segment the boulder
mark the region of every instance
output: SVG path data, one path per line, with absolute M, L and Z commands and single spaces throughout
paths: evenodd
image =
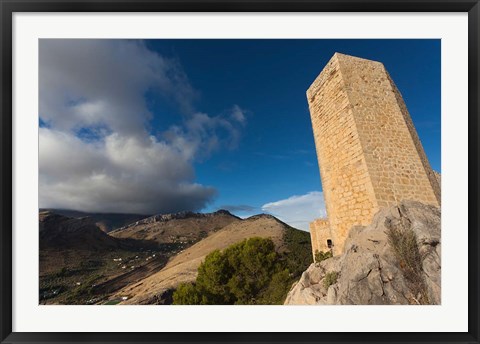
M 367 226 L 356 226 L 351 229 L 345 244 L 345 252 L 341 255 L 330 258 L 318 263 L 311 264 L 303 274 L 298 282 L 293 285 L 285 300 L 285 304 L 371 305 L 441 304 L 441 301 L 441 244 L 440 235 L 441 213 L 439 208 L 413 201 L 402 201 L 399 205 L 380 210 L 374 217 L 371 224 Z M 389 242 L 387 232 L 393 229 L 403 231 L 413 231 L 416 235 L 421 262 L 421 268 L 415 279 L 408 275 L 404 262 L 399 260 Z M 329 286 L 324 285 L 325 275 L 330 272 L 337 272 L 337 281 Z

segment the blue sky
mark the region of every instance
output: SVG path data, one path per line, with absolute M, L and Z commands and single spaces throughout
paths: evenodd
M 338 52 L 383 62 L 404 98 L 432 167 L 440 172 L 440 40 L 157 40 L 135 41 L 87 40 L 41 40 L 40 48 L 40 206 L 71 208 L 78 210 L 155 213 L 182 210 L 209 211 L 226 208 L 241 216 L 268 211 L 295 226 L 306 229 L 308 221 L 324 212 L 319 173 L 305 92 L 334 53 Z M 72 151 L 78 161 L 71 162 Z

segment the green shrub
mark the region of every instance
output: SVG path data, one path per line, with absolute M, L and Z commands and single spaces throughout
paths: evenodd
M 201 295 L 197 291 L 195 287 L 192 283 L 184 283 L 179 285 L 173 295 L 173 304 L 201 304 Z
M 329 251 L 325 252 L 316 250 L 315 253 L 315 262 L 318 263 L 322 261 L 332 257 L 333 255 L 331 251 Z
M 259 297 L 257 301 L 258 304 L 275 305 L 282 305 L 290 289 L 293 282 L 288 269 L 276 273 L 273 275 L 271 281 L 266 289 L 260 293 Z
M 198 275 L 194 284 L 181 284 L 173 294 L 173 304 L 277 304 L 282 303 L 293 281 L 285 263 L 276 252 L 272 239 L 250 238 L 229 247 L 222 252 L 216 250 L 208 255 L 198 269 Z
M 338 275 L 339 274 L 335 271 L 331 272 L 328 272 L 325 276 L 323 280 L 323 284 L 326 289 L 330 288 L 329 287 L 337 282 Z

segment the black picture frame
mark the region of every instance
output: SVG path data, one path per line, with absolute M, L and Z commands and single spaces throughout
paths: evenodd
M 383 0 L 216 0 L 105 0 L 101 1 L 87 0 L 68 1 L 52 0 L 32 0 L 28 1 L 0 0 L 1 39 L 0 43 L 1 85 L 0 94 L 1 114 L 0 137 L 0 218 L 1 222 L 0 233 L 0 343 L 76 343 L 80 342 L 99 343 L 191 343 L 200 342 L 271 343 L 275 342 L 288 343 L 324 342 L 341 343 L 359 342 L 452 343 L 479 343 L 479 234 L 479 215 L 478 196 L 480 192 L 478 182 L 479 112 L 479 22 L 480 6 L 478 0 L 424 0 L 420 1 L 406 0 L 387 1 Z M 468 210 L 469 214 L 468 273 L 468 332 L 454 333 L 314 333 L 179 333 L 28 333 L 12 332 L 12 236 L 13 232 L 12 215 L 12 122 L 12 17 L 15 12 L 194 12 L 416 12 L 468 12 L 468 135 L 469 183 Z

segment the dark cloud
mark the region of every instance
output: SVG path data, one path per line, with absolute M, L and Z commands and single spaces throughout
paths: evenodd
M 40 120 L 44 125 L 39 132 L 39 179 L 40 207 L 50 208 L 57 207 L 86 211 L 106 212 L 157 213 L 185 210 L 200 210 L 213 200 L 217 191 L 212 187 L 196 183 L 193 162 L 224 146 L 233 147 L 238 144 L 241 129 L 246 124 L 241 108 L 235 105 L 227 116 L 211 116 L 193 111 L 193 101 L 196 93 L 178 62 L 165 58 L 150 50 L 140 41 L 110 40 L 41 40 L 39 50 L 39 102 Z M 179 125 L 158 130 L 164 133 L 157 137 L 150 134 L 146 129 L 153 115 L 148 108 L 145 96 L 147 91 L 170 97 L 176 101 L 179 109 Z

